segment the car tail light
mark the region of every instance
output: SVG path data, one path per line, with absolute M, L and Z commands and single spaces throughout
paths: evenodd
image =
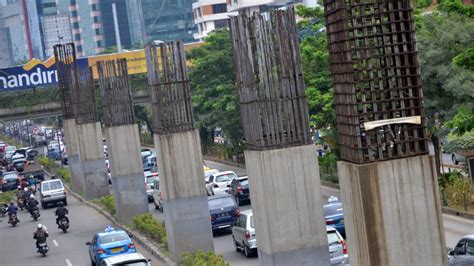
M 215 188 L 219 188 L 220 187 L 216 184 L 213 184 L 214 189 Z
M 343 253 L 345 256 L 347 253 L 347 249 L 346 244 L 344 240 L 345 239 L 342 239 Z
M 238 207 L 234 212 L 236 216 L 239 216 L 240 214 L 240 210 Z
M 100 248 L 98 250 L 97 248 L 97 253 L 100 254 L 104 254 L 105 253 L 104 249 Z
M 246 240 L 249 240 L 250 238 L 250 233 L 247 229 L 245 233 Z
M 239 186 L 237 186 L 236 189 L 237 192 L 243 192 L 243 188 Z
M 328 225 L 335 224 L 335 221 L 333 220 L 326 220 L 326 224 Z
M 128 245 L 128 248 L 131 249 L 135 249 L 135 245 L 132 243 Z

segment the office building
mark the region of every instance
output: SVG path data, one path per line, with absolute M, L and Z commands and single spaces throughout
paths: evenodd
M 43 38 L 45 49 L 45 54 L 46 58 L 54 55 L 53 50 L 54 45 L 59 44 L 65 44 L 73 42 L 72 34 L 69 15 L 67 14 L 51 14 L 43 16 L 42 25 Z
M 201 41 L 212 31 L 221 28 L 228 27 L 228 20 L 229 16 L 237 15 L 237 12 L 228 12 L 226 0 L 198 0 L 192 5 L 193 11 L 194 22 L 198 31 L 194 35 L 194 39 Z

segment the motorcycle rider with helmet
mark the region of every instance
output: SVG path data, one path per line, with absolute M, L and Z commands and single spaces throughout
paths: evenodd
M 63 206 L 63 202 L 59 202 L 59 207 L 56 209 L 55 214 L 57 216 L 56 221 L 57 226 L 58 224 L 58 229 L 60 228 L 59 223 L 64 217 L 69 224 L 69 220 L 67 216 L 66 216 L 68 213 L 68 209 Z
M 38 224 L 37 226 L 37 230 L 34 233 L 33 237 L 36 241 L 36 246 L 38 250 L 41 243 L 45 243 L 47 238 L 49 235 L 46 228 L 42 224 Z M 39 251 L 40 250 L 36 251 L 39 252 Z

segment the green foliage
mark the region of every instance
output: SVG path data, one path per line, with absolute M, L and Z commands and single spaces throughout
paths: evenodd
M 216 255 L 214 252 L 210 251 L 206 252 L 200 251 L 199 252 L 191 253 L 185 253 L 182 258 L 178 265 L 181 266 L 226 266 L 231 265 L 225 261 L 222 255 Z
M 444 145 L 445 152 L 463 151 L 474 150 L 474 131 L 469 131 L 471 132 L 467 132 L 464 134 L 459 136 L 455 135 L 452 134 L 448 136 L 448 143 Z
M 193 49 L 188 53 L 188 57 L 191 61 L 191 66 L 189 75 L 192 87 L 193 106 L 197 127 L 205 129 L 203 131 L 210 133 L 214 128 L 219 127 L 223 129 L 224 134 L 230 141 L 230 145 L 238 145 L 242 142 L 243 134 L 240 112 L 237 93 L 235 85 L 235 78 L 232 60 L 233 56 L 230 37 L 230 33 L 228 29 L 220 29 L 210 33 L 205 39 L 205 44 L 200 47 Z
M 113 195 L 108 195 L 98 199 L 91 200 L 91 202 L 100 206 L 104 208 L 105 210 L 106 211 L 113 216 L 115 216 L 116 213 L 115 200 Z
M 71 179 L 71 174 L 69 169 L 64 167 L 61 167 L 56 170 L 56 172 L 57 176 L 64 180 L 65 182 L 70 183 Z
M 414 0 L 414 6 L 417 8 L 424 8 L 430 6 L 432 4 L 432 0 Z
M 458 110 L 457 114 L 450 121 L 446 122 L 446 126 L 451 129 L 452 129 L 452 134 L 459 136 L 471 131 L 474 130 L 474 115 L 473 108 L 465 107 L 467 106 L 463 106 L 458 109 Z
M 331 152 L 327 153 L 322 157 L 318 157 L 318 159 L 320 170 L 321 179 L 324 180 L 334 183 L 338 183 L 337 172 L 337 159 L 338 159 L 335 153 Z
M 164 223 L 158 222 L 151 214 L 148 213 L 135 216 L 132 221 L 132 226 L 140 232 L 144 234 L 148 237 L 160 244 L 166 251 L 167 249 L 167 238 L 166 231 Z
M 37 157 L 37 161 L 44 167 L 48 169 L 52 169 L 58 167 L 58 165 L 53 161 L 55 160 L 50 160 L 49 158 L 42 155 L 38 155 Z
M 463 176 L 458 172 L 453 172 L 455 173 L 451 174 L 450 182 L 445 185 L 444 191 L 446 198 L 448 206 L 458 208 L 463 207 L 469 203 L 471 198 L 471 180 Z
M 469 4 L 464 5 L 461 0 L 439 0 L 440 4 L 439 3 L 438 9 L 449 14 L 459 14 L 470 18 L 474 18 L 474 6 L 472 5 L 467 5 Z
M 10 192 L 6 192 L 0 193 L 0 205 L 5 204 L 9 204 L 11 200 L 14 200 L 16 196 L 15 192 L 13 191 L 8 191 Z
M 39 88 L 31 90 L 18 91 L 12 92 L 2 92 L 0 95 L 0 108 L 26 107 L 44 103 L 48 103 L 54 101 L 59 102 L 59 95 L 57 87 L 48 87 L 46 88 Z
M 453 63 L 458 66 L 466 69 L 472 71 L 474 71 L 474 46 L 471 45 L 471 47 L 459 54 L 455 57 L 453 59 Z

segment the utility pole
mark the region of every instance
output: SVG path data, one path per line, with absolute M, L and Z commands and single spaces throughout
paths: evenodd
M 122 52 L 121 44 L 120 33 L 118 23 L 116 8 L 116 5 L 115 0 L 112 4 L 113 19 L 114 23 L 115 34 L 116 40 L 117 52 L 120 53 Z

